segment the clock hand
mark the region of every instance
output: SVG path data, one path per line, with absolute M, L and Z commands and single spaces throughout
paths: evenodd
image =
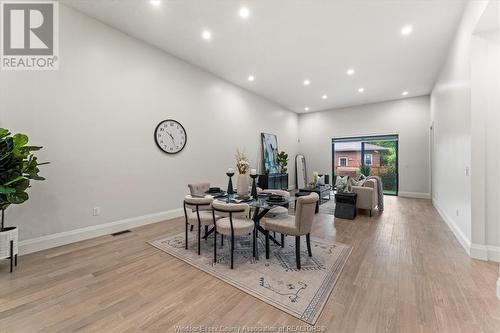
M 173 143 L 175 144 L 175 141 L 173 135 L 169 132 L 167 130 L 167 134 L 171 137 Z

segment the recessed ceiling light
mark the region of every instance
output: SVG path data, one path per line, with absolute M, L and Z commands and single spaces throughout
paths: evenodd
M 348 75 L 353 75 L 355 74 L 355 70 L 352 68 L 351 68 L 347 70 L 346 73 Z
M 303 84 L 307 86 L 310 85 L 310 81 L 311 80 L 307 79 L 303 81 Z
M 210 40 L 212 37 L 212 33 L 210 31 L 206 30 L 205 29 L 202 33 L 202 38 L 206 40 Z
M 150 0 L 150 2 L 153 6 L 158 7 L 161 3 L 161 1 L 159 0 Z
M 309 107 L 305 107 L 304 109 L 305 111 L 309 111 Z
M 361 87 L 361 88 L 358 89 L 359 94 L 360 93 L 364 92 L 365 89 Z
M 326 99 L 329 97 L 326 95 L 322 95 L 322 97 L 321 98 L 325 100 Z
M 239 11 L 239 15 L 240 17 L 245 19 L 248 18 L 250 14 L 250 10 L 246 7 L 241 7 Z
M 253 82 L 255 79 L 256 78 L 252 75 L 249 75 L 248 77 L 248 81 Z
M 404 96 L 408 95 L 408 91 L 404 91 L 400 94 L 403 96 Z
M 410 25 L 405 25 L 407 26 L 402 27 L 401 32 L 402 35 L 408 35 L 412 33 L 413 29 L 414 28 Z

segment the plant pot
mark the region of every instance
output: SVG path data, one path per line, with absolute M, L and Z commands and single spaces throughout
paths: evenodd
M 4 259 L 11 258 L 11 273 L 14 259 L 17 266 L 18 244 L 18 227 L 6 227 L 0 230 L 0 259 Z
M 247 196 L 249 192 L 249 178 L 247 174 L 240 174 L 238 175 L 237 186 L 237 192 L 238 196 Z

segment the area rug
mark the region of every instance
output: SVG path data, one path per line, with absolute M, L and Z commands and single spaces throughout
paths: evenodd
M 305 236 L 301 244 L 301 270 L 296 270 L 295 247 L 295 237 L 285 237 L 285 248 L 272 244 L 270 251 L 270 259 L 265 260 L 264 236 L 261 234 L 258 241 L 260 260 L 254 260 L 252 253 L 252 236 L 241 236 L 236 238 L 234 256 L 234 269 L 230 270 L 230 262 L 229 239 L 225 237 L 224 246 L 221 246 L 219 235 L 217 245 L 217 262 L 213 261 L 213 235 L 201 242 L 201 255 L 197 254 L 196 232 L 189 232 L 189 250 L 185 249 L 185 234 L 181 233 L 162 237 L 149 243 L 159 249 L 240 289 L 245 292 L 290 314 L 314 326 L 351 252 L 351 247 L 341 243 L 311 238 L 312 257 L 308 257 Z

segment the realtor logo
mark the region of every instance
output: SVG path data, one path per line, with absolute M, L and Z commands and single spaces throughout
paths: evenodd
M 4 1 L 0 3 L 1 10 L 0 13 L 1 28 L 0 55 L 0 69 L 5 70 L 58 70 L 58 3 L 55 1 Z

